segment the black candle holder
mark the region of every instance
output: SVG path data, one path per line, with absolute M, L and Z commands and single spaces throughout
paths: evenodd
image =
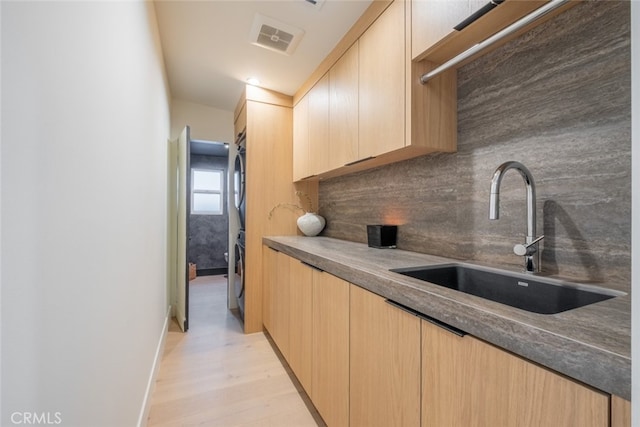
M 367 225 L 368 246 L 376 248 L 396 248 L 397 226 L 395 225 Z

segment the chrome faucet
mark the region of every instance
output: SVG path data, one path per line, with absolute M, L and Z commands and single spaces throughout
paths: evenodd
M 537 244 L 545 236 L 536 237 L 536 196 L 535 185 L 532 174 L 523 164 L 515 161 L 508 161 L 499 166 L 494 173 L 491 185 L 490 196 L 489 219 L 494 220 L 499 219 L 499 205 L 500 185 L 506 171 L 513 169 L 517 170 L 523 178 L 525 182 L 527 193 L 527 231 L 525 244 L 516 244 L 514 247 L 514 253 L 525 257 L 525 271 L 529 273 L 539 272 L 539 252 L 537 258 L 538 258 L 534 263 L 534 256 L 537 252 Z

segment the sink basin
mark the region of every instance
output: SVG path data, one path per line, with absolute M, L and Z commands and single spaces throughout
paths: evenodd
M 515 273 L 459 264 L 447 264 L 419 267 L 392 269 L 391 271 L 469 294 L 477 296 L 531 312 L 543 314 L 554 314 L 584 306 L 625 294 L 617 291 L 570 283 L 538 276 Z

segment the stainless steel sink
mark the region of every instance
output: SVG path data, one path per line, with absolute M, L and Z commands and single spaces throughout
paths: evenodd
M 543 314 L 553 314 L 581 307 L 625 294 L 617 291 L 590 286 L 575 284 L 538 276 L 516 273 L 460 264 L 439 265 L 394 269 L 392 271 L 428 282 L 511 306 L 531 312 Z

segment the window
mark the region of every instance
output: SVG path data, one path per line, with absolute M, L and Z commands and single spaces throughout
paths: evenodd
M 192 169 L 191 182 L 192 191 L 191 198 L 191 214 L 214 215 L 223 215 L 223 207 L 224 193 L 223 189 L 224 181 L 224 175 L 223 170 L 212 170 Z

